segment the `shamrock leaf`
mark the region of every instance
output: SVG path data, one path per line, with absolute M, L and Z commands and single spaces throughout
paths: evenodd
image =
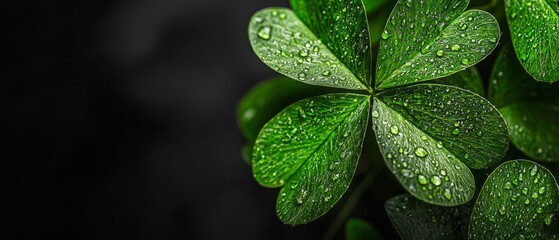
M 385 89 L 408 84 L 447 76 L 471 66 L 482 60 L 496 47 L 500 32 L 497 21 L 489 13 L 478 10 L 470 10 L 463 13 L 469 1 L 459 0 L 448 1 L 444 0 L 420 1 L 400 0 L 394 8 L 383 32 L 377 61 L 376 82 L 376 88 Z
M 291 10 L 283 8 L 268 8 L 255 13 L 250 22 L 249 29 L 249 38 L 254 51 L 259 56 L 261 60 L 273 69 L 287 76 L 309 84 L 349 89 L 364 90 L 370 89 L 370 82 L 371 56 L 368 29 L 364 7 L 360 0 L 328 1 L 290 1 L 297 16 Z
M 355 171 L 360 154 L 368 118 L 370 103 L 369 96 L 352 94 L 330 94 L 305 99 L 290 106 L 281 112 L 263 127 L 256 141 L 253 153 L 253 175 L 261 185 L 268 187 L 282 187 L 276 206 L 278 216 L 285 224 L 302 224 L 313 220 L 321 216 L 331 208 L 340 198 L 347 189 Z
M 252 150 L 258 133 L 265 123 L 290 104 L 307 97 L 315 96 L 332 92 L 328 89 L 318 87 L 298 82 L 284 76 L 280 76 L 263 82 L 254 87 L 242 98 L 237 107 L 236 115 L 239 128 L 248 142 L 241 150 L 241 154 L 246 163 L 251 164 Z
M 514 48 L 522 66 L 532 77 L 540 81 L 551 82 L 559 81 L 559 0 L 542 0 L 538 1 L 528 0 L 505 0 L 505 7 L 507 19 Z
M 537 160 L 548 161 L 559 161 L 559 114 L 559 85 L 556 84 L 552 85 L 535 81 L 520 65 L 513 52 L 512 48 L 509 44 L 501 52 L 493 69 L 489 91 L 490 100 L 496 105 L 508 123 L 511 142 L 527 155 Z
M 386 163 L 403 186 L 414 196 L 424 201 L 438 205 L 451 206 L 467 203 L 473 196 L 475 187 L 473 175 L 468 168 L 486 168 L 498 162 L 508 150 L 508 136 L 505 122 L 497 110 L 486 100 L 476 94 L 456 87 L 433 84 L 420 84 L 415 86 L 397 88 L 383 92 L 374 99 L 373 110 L 373 127 Z
M 542 166 L 527 160 L 513 160 L 500 165 L 489 177 L 482 188 L 472 213 L 469 229 L 469 239 L 550 239 L 559 237 L 550 231 L 555 227 L 549 226 L 552 222 L 556 213 L 558 190 L 556 181 L 552 174 Z
M 434 240 L 439 239 L 443 240 L 450 239 L 465 239 L 467 236 L 469 217 L 472 210 L 471 204 L 450 208 L 427 204 L 407 194 L 388 199 L 385 205 L 386 212 L 392 223 L 402 238 L 406 240 L 417 239 L 427 239 Z

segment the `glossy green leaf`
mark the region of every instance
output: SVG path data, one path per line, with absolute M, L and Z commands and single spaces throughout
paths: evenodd
M 293 10 L 301 20 L 339 60 L 343 64 L 351 71 L 356 78 L 360 80 L 363 85 L 356 87 L 352 87 L 352 89 L 370 89 L 371 75 L 371 51 L 367 21 L 365 9 L 361 0 L 290 0 Z M 323 62 L 328 59 L 319 58 Z
M 476 93 L 481 96 L 485 96 L 485 93 L 482 80 L 475 66 L 471 67 L 467 69 L 443 78 L 436 79 L 431 81 L 433 83 L 437 83 L 446 85 L 450 85 L 459 87 L 463 89 L 469 90 Z
M 347 189 L 353 176 L 360 155 L 367 123 L 370 103 L 369 96 L 352 94 L 330 94 L 310 98 L 300 101 L 290 106 L 280 113 L 264 126 L 256 141 L 253 153 L 253 175 L 261 185 L 268 187 L 282 187 L 276 206 L 278 216 L 285 224 L 302 224 L 313 220 L 321 216 L 335 204 Z
M 549 82 L 559 81 L 559 0 L 505 0 L 505 8 L 510 32 L 515 51 L 521 64 L 530 75 L 537 80 Z
M 420 240 L 427 239 L 432 240 L 465 239 L 467 236 L 468 225 L 470 214 L 472 210 L 471 204 L 454 207 L 442 207 L 425 203 L 407 194 L 388 199 L 385 205 L 386 212 L 392 223 L 400 235 L 405 240 L 410 240 L 415 239 Z
M 542 166 L 527 160 L 513 160 L 500 165 L 489 177 L 482 188 L 472 213 L 469 229 L 469 239 L 488 239 L 492 240 L 505 239 L 550 239 L 554 236 L 546 234 L 550 229 L 550 225 L 554 219 L 558 197 L 557 184 L 552 174 Z
M 286 107 L 295 102 L 311 96 L 315 96 L 332 92 L 330 89 L 310 85 L 295 81 L 289 78 L 283 76 L 279 76 L 262 82 L 255 86 L 242 98 L 237 107 L 236 113 L 238 126 L 248 142 L 253 143 L 262 127 L 274 116 Z
M 470 67 L 483 59 L 495 48 L 500 37 L 500 31 L 497 21 L 489 13 L 479 10 L 470 10 L 463 12 L 468 4 L 468 0 L 442 0 L 418 1 L 400 0 L 393 10 L 383 33 L 377 61 L 376 82 L 376 88 L 384 89 L 447 76 Z
M 373 125 L 378 142 L 387 165 L 403 186 L 414 196 L 424 201 L 438 205 L 449 206 L 463 204 L 472 198 L 475 188 L 474 178 L 467 166 L 474 168 L 486 168 L 498 162 L 508 150 L 508 136 L 505 122 L 499 113 L 488 101 L 476 94 L 456 87 L 433 84 L 420 84 L 408 87 L 402 87 L 386 91 L 375 98 L 373 106 Z
M 365 84 L 366 79 L 361 78 L 363 74 L 355 76 L 344 62 L 340 61 L 338 56 L 328 48 L 324 41 L 320 39 L 300 21 L 290 9 L 273 7 L 264 9 L 255 13 L 250 21 L 249 28 L 249 39 L 254 51 L 263 62 L 276 71 L 289 77 L 309 84 L 316 85 L 350 89 L 368 89 L 369 85 Z M 353 54 L 354 61 L 362 60 Z
M 356 218 L 352 218 L 347 221 L 345 229 L 346 240 L 381 240 L 382 238 L 378 232 L 376 228 L 367 222 Z
M 513 144 L 528 156 L 537 160 L 559 162 L 559 84 L 552 85 L 545 83 L 535 81 L 520 65 L 514 54 L 512 47 L 509 45 L 502 50 L 493 69 L 489 91 L 490 100 L 496 105 L 508 123 L 510 138 Z

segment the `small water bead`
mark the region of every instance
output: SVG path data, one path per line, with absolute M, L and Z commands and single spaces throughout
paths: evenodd
M 420 147 L 419 147 L 415 149 L 414 154 L 417 156 L 422 158 L 427 156 L 428 154 L 428 153 L 424 148 Z
M 544 194 L 546 190 L 546 188 L 542 186 L 543 187 L 540 187 L 538 191 L 540 194 Z
M 461 132 L 460 131 L 458 128 L 455 128 L 452 132 L 452 134 L 457 135 Z
M 511 182 L 506 182 L 504 186 L 505 189 L 511 189 L 512 185 Z
M 444 55 L 444 51 L 442 50 L 438 50 L 436 53 L 437 56 L 442 57 Z
M 373 111 L 372 114 L 373 117 L 378 118 L 379 116 L 379 115 L 378 111 Z
M 330 76 L 331 74 L 331 72 L 327 70 L 323 72 L 322 75 L 325 76 Z
M 389 38 L 389 35 L 387 31 L 385 30 L 381 35 L 382 39 L 386 39 L 385 40 Z
M 420 184 L 424 185 L 428 183 L 428 181 L 426 177 L 422 175 L 418 175 L 418 178 L 417 179 Z
M 551 214 L 547 216 L 544 220 L 544 221 L 546 225 L 550 225 L 552 222 L 554 214 Z
M 430 178 L 431 182 L 432 183 L 436 186 L 438 186 L 442 184 L 441 178 L 438 176 L 434 176 Z
M 451 50 L 454 51 L 458 51 L 460 48 L 460 46 L 456 44 L 456 45 L 451 46 Z
M 397 135 L 399 132 L 399 130 L 397 126 L 396 125 L 392 125 L 390 128 L 390 132 L 395 135 Z
M 449 189 L 445 189 L 445 193 L 444 191 L 443 195 L 447 200 L 451 200 L 452 198 L 452 194 L 451 194 Z
M 259 38 L 263 39 L 264 40 L 269 40 L 271 38 L 271 34 L 272 28 L 267 26 L 264 26 L 260 28 L 257 34 Z
M 299 56 L 304 57 L 305 57 L 309 56 L 309 52 L 308 51 L 304 49 L 305 50 L 301 50 L 299 53 Z
M 535 176 L 537 173 L 537 165 L 534 165 L 531 169 L 530 174 L 531 176 Z
M 301 80 L 305 80 L 306 76 L 306 74 L 304 73 L 299 73 L 298 75 L 298 79 Z
M 489 41 L 493 43 L 496 43 L 497 41 L 497 39 L 495 38 L 490 38 Z
M 425 141 L 429 139 L 425 136 L 421 136 L 421 139 Z
M 279 16 L 280 19 L 286 19 L 286 14 L 285 13 L 281 13 Z
M 506 213 L 506 210 L 504 205 L 501 205 L 501 208 L 499 209 L 499 213 L 503 215 Z

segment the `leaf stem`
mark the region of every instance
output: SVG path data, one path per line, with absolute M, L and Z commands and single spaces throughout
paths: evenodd
M 369 171 L 363 180 L 359 184 L 352 193 L 340 211 L 338 215 L 326 232 L 322 240 L 330 240 L 334 238 L 336 234 L 344 224 L 347 219 L 353 211 L 357 204 L 361 200 L 362 196 L 370 186 L 380 171 L 381 167 L 380 166 L 379 161 L 371 161 L 372 163 L 371 167 Z

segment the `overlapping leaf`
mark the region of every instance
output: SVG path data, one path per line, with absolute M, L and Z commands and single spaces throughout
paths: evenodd
M 552 82 L 559 81 L 559 0 L 505 0 L 505 8 L 511 36 L 515 51 L 521 64 L 530 75 L 534 78 L 541 81 Z
M 499 109 L 508 123 L 510 138 L 513 144 L 514 144 L 527 155 L 537 160 L 559 162 L 559 85 L 556 84 L 552 85 L 535 81 L 531 76 L 526 73 L 514 55 L 511 45 L 505 47 L 499 56 L 493 70 L 489 92 L 490 99 Z
M 400 235 L 404 240 L 423 239 L 435 240 L 460 239 L 465 239 L 467 236 L 469 217 L 472 210 L 472 204 L 464 205 L 450 208 L 427 204 L 407 194 L 391 198 L 386 202 L 385 207 L 387 215 Z
M 367 122 L 370 103 L 368 96 L 351 94 L 330 94 L 311 98 L 300 101 L 290 106 L 280 113 L 264 126 L 257 139 L 253 153 L 253 173 L 257 181 L 262 185 L 268 187 L 282 187 L 277 203 L 277 214 L 284 223 L 291 224 L 302 224 L 318 218 L 330 209 L 339 199 L 347 189 L 353 176 L 360 154 Z
M 446 77 L 440 78 L 429 82 L 442 84 L 446 85 L 450 85 L 459 87 L 463 89 L 469 90 L 481 96 L 485 96 L 485 93 L 482 81 L 478 71 L 477 71 L 477 67 L 473 66 L 471 67 Z
M 487 56 L 496 46 L 500 36 L 500 32 L 497 21 L 489 13 L 478 10 L 471 10 L 463 12 L 468 5 L 468 1 L 460 0 L 442 0 L 422 1 L 400 0 L 396 5 L 387 23 L 382 38 L 377 61 L 376 88 L 384 89 L 437 78 L 443 77 L 462 70 L 475 64 Z
M 469 239 L 483 240 L 514 239 L 557 239 L 559 235 L 554 234 L 551 225 L 555 218 L 558 196 L 557 184 L 552 174 L 545 168 L 533 162 L 525 160 L 513 160 L 505 163 L 498 167 L 489 177 L 482 188 L 471 217 L 469 229 Z
M 475 188 L 474 179 L 471 172 L 467 167 L 476 168 L 486 168 L 498 162 L 504 155 L 508 147 L 508 136 L 505 122 L 499 113 L 489 102 L 478 95 L 456 87 L 433 84 L 421 84 L 408 87 L 402 87 L 384 92 L 375 98 L 373 108 L 373 127 L 386 163 L 400 182 L 411 194 L 424 201 L 438 205 L 449 206 L 463 204 L 472 198 Z
M 361 83 L 368 89 L 371 81 L 371 52 L 366 14 L 364 6 L 361 0 L 290 0 L 293 10 L 301 20 L 339 60 L 339 62 L 348 68 Z
M 298 17 L 291 10 L 283 8 L 269 8 L 256 12 L 249 23 L 249 38 L 254 51 L 259 56 L 261 60 L 273 69 L 292 78 L 309 84 L 350 89 L 366 90 L 370 88 L 370 50 L 369 35 L 363 6 L 359 0 L 346 0 L 342 1 L 315 2 L 311 1 L 305 2 L 291 1 Z M 337 8 L 341 4 L 344 8 Z

